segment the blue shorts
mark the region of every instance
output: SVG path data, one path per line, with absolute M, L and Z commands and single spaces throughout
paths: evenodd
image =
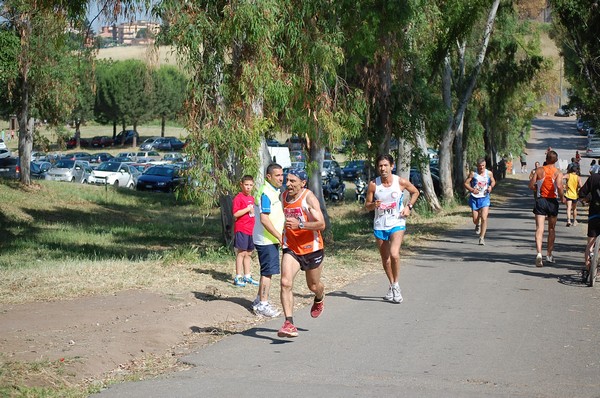
M 269 276 L 273 275 L 280 274 L 280 261 L 279 244 L 272 244 L 270 245 L 255 245 L 258 254 L 260 267 L 260 276 Z
M 255 247 L 252 236 L 242 232 L 236 232 L 234 238 L 234 247 L 239 250 L 246 251 L 253 251 Z
M 374 236 L 378 239 L 385 241 L 386 241 L 390 240 L 391 236 L 393 233 L 406 230 L 406 226 L 404 225 L 400 226 L 394 227 L 388 230 L 374 230 Z
M 487 195 L 481 198 L 477 198 L 472 196 L 473 195 L 469 195 L 469 205 L 473 211 L 477 211 L 485 207 L 490 207 L 491 202 L 490 201 L 490 197 L 491 196 Z

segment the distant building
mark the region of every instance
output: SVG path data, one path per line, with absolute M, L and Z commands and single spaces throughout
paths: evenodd
M 98 36 L 113 40 L 116 44 L 123 45 L 142 45 L 153 44 L 156 36 L 160 30 L 160 26 L 158 23 L 140 20 L 141 21 L 134 21 L 111 26 L 103 26 Z M 142 37 L 138 37 L 139 33 L 145 30 L 147 33 Z

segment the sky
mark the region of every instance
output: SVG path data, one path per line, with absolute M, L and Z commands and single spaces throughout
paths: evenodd
M 91 1 L 88 9 L 87 16 L 88 20 L 91 21 L 93 20 L 92 25 L 92 30 L 97 33 L 99 32 L 101 26 L 111 25 L 113 21 L 107 21 L 105 16 L 100 15 L 99 5 L 103 5 L 105 3 L 102 1 Z M 153 20 L 149 12 L 139 12 L 135 14 L 135 17 L 126 19 L 124 18 L 119 18 L 116 22 L 117 24 L 131 20 Z

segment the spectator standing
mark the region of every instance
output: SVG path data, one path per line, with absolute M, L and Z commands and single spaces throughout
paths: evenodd
M 241 190 L 233 200 L 233 216 L 235 220 L 234 227 L 234 245 L 236 253 L 236 275 L 234 279 L 234 285 L 240 287 L 246 286 L 246 284 L 256 285 L 260 284 L 251 277 L 251 255 L 255 248 L 252 237 L 255 223 L 254 200 L 252 193 L 254 186 L 254 181 L 253 177 L 249 175 L 245 175 L 240 182 Z
M 282 195 L 282 199 L 285 216 L 285 230 L 283 248 L 281 287 L 281 301 L 285 317 L 284 323 L 278 332 L 278 337 L 298 337 L 298 331 L 293 322 L 293 281 L 300 270 L 304 271 L 308 288 L 315 294 L 314 301 L 310 311 L 311 317 L 316 318 L 322 313 L 324 306 L 325 287 L 321 280 L 322 268 L 322 263 L 324 256 L 324 245 L 321 231 L 326 227 L 319 201 L 311 191 L 306 188 L 307 174 L 305 170 L 297 169 L 291 169 L 287 177 L 287 189 Z
M 257 297 L 252 304 L 252 309 L 257 316 L 276 317 L 281 313 L 269 303 L 269 294 L 272 280 L 272 276 L 280 273 L 280 255 L 279 248 L 283 241 L 282 235 L 285 221 L 282 203 L 280 197 L 280 191 L 283 181 L 283 170 L 280 164 L 272 163 L 267 168 L 265 174 L 266 181 L 258 192 L 255 203 L 257 207 L 254 212 L 259 216 L 254 228 L 253 239 L 258 254 L 260 266 L 260 277 Z
M 545 165 L 537 168 L 529 183 L 529 188 L 537 192 L 535 204 L 533 211 L 536 223 L 535 240 L 537 253 L 535 263 L 537 268 L 543 266 L 542 250 L 545 222 L 546 218 L 548 221 L 548 231 L 547 252 L 546 261 L 550 263 L 554 263 L 553 251 L 555 240 L 555 229 L 559 207 L 559 200 L 564 202 L 563 177 L 561 172 L 554 166 L 558 159 L 558 155 L 554 150 L 549 150 L 546 155 Z

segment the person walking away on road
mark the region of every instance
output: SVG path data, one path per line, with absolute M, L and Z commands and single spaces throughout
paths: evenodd
M 490 194 L 496 183 L 492 172 L 486 169 L 486 162 L 484 158 L 477 159 L 477 170 L 471 171 L 464 183 L 465 188 L 470 192 L 469 199 L 469 205 L 472 210 L 473 223 L 475 224 L 475 232 L 479 237 L 479 245 L 485 245 L 485 236 L 487 229 L 489 210 L 491 203 Z
M 374 233 L 381 258 L 383 268 L 389 281 L 389 288 L 383 300 L 400 304 L 403 300 L 399 283 L 400 261 L 400 250 L 406 227 L 406 219 L 410 214 L 419 196 L 419 192 L 411 182 L 392 173 L 394 162 L 393 156 L 387 154 L 377 156 L 376 165 L 379 177 L 369 183 L 365 204 L 366 211 L 375 211 L 374 220 Z M 404 204 L 404 190 L 408 191 L 409 195 L 406 206 Z
M 579 174 L 580 172 L 579 163 L 573 163 L 569 168 L 566 175 L 564 177 L 566 205 L 567 207 L 567 221 L 566 226 L 568 227 L 577 225 L 577 212 L 578 192 L 582 185 L 582 181 Z
M 597 237 L 600 236 L 600 174 L 594 173 L 589 177 L 578 192 L 578 197 L 585 201 L 589 201 L 588 225 L 587 236 L 587 243 L 584 256 L 584 263 L 585 265 L 582 273 L 582 277 L 584 282 L 587 280 L 590 267 L 590 253 L 592 245 Z
M 534 168 L 531 171 L 529 175 L 529 180 L 531 180 L 534 175 L 535 175 L 536 171 L 540 166 L 540 164 L 537 160 L 534 164 Z M 535 191 L 533 191 L 534 201 L 537 200 L 537 192 Z
M 278 332 L 278 337 L 298 337 L 298 332 L 293 320 L 293 281 L 300 270 L 304 271 L 308 288 L 315 294 L 314 301 L 310 311 L 311 317 L 316 318 L 321 314 L 324 308 L 325 287 L 321 280 L 322 268 L 322 262 L 324 258 L 324 245 L 321 232 L 325 227 L 325 223 L 318 198 L 306 187 L 307 175 L 306 170 L 296 169 L 291 169 L 287 177 L 287 189 L 282 195 L 285 218 L 285 228 L 283 248 L 281 287 L 281 301 L 285 317 L 284 323 Z
M 562 173 L 554 166 L 558 159 L 558 154 L 552 150 L 548 150 L 546 157 L 546 161 L 544 166 L 537 168 L 529 183 L 529 188 L 536 191 L 537 197 L 533 211 L 535 215 L 536 225 L 535 240 L 537 253 L 535 263 L 537 267 L 543 267 L 542 248 L 544 231 L 546 216 L 548 221 L 548 236 L 546 261 L 549 263 L 554 263 L 553 251 L 555 239 L 555 228 L 558 214 L 559 204 L 559 200 L 564 202 L 563 179 Z
M 520 155 L 521 171 L 521 173 L 527 173 L 527 160 L 526 155 L 527 157 L 527 152 L 523 151 Z
M 254 181 L 253 177 L 249 175 L 245 175 L 240 182 L 241 190 L 234 198 L 232 206 L 233 216 L 235 220 L 234 227 L 234 245 L 236 253 L 236 275 L 234 279 L 234 285 L 239 287 L 246 286 L 246 284 L 258 285 L 259 283 L 251 277 L 251 256 L 254 249 L 254 245 L 252 237 L 255 223 L 254 200 L 252 193 L 254 186 Z
M 279 192 L 283 182 L 283 169 L 278 163 L 272 163 L 267 168 L 265 174 L 266 181 L 257 193 L 255 213 L 259 215 L 254 230 L 253 239 L 258 254 L 260 266 L 260 277 L 257 297 L 252 304 L 252 309 L 257 316 L 276 317 L 281 313 L 269 303 L 269 298 L 272 276 L 280 273 L 280 256 L 279 249 L 282 242 L 282 234 L 285 220 Z
M 581 160 L 581 156 L 578 150 L 576 150 L 575 157 L 575 162 L 579 164 Z
M 596 159 L 592 159 L 590 166 L 590 169 L 589 174 L 591 174 L 598 173 L 598 172 L 600 169 L 600 164 L 597 163 Z

